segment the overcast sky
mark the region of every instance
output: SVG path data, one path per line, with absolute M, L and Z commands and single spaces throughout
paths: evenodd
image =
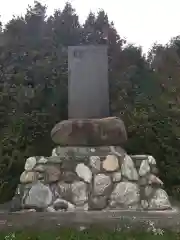
M 80 22 L 84 22 L 84 20 L 88 14 L 91 9 L 95 13 L 99 8 L 104 9 L 108 14 L 110 21 L 113 21 L 118 32 L 120 36 L 125 37 L 130 43 L 134 43 L 142 46 L 145 53 L 154 42 L 162 43 L 166 43 L 173 37 L 180 35 L 180 15 L 179 11 L 180 7 L 180 0 L 110 0 L 70 0 L 73 6 L 76 10 L 80 18 Z M 12 15 L 17 15 L 25 13 L 28 4 L 32 5 L 35 0 L 1 0 L 0 9 L 1 20 L 5 23 L 12 18 Z M 48 14 L 53 13 L 54 9 L 60 8 L 61 10 L 64 6 L 66 0 L 40 0 L 40 2 L 48 6 Z

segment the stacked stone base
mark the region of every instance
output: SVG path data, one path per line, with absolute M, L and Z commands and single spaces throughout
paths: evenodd
M 18 199 L 20 206 L 18 210 L 23 209 L 33 209 L 33 211 L 47 211 L 51 212 L 62 211 L 88 211 L 116 209 L 151 210 L 164 210 L 171 209 L 171 205 L 169 201 L 167 193 L 163 189 L 163 182 L 157 176 L 158 172 L 155 159 L 151 156 L 147 155 L 129 156 L 121 147 L 113 146 L 103 146 L 99 147 L 58 147 L 53 150 L 51 157 L 31 157 L 26 160 L 25 169 L 20 178 L 20 183 L 17 189 L 14 199 Z

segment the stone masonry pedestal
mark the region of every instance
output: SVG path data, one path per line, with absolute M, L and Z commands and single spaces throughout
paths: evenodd
M 16 208 L 12 206 L 12 211 L 27 209 L 31 209 L 34 211 L 58 212 L 67 211 L 89 211 L 118 209 L 119 210 L 140 210 L 144 211 L 151 210 L 161 211 L 163 210 L 172 209 L 167 193 L 163 188 L 163 183 L 157 176 L 158 172 L 156 161 L 153 156 L 145 155 L 129 155 L 123 148 L 123 143 L 127 140 L 127 136 L 124 124 L 122 120 L 113 116 L 112 118 L 94 119 L 72 119 L 56 124 L 51 133 L 52 140 L 58 145 L 54 148 L 50 157 L 38 156 L 31 157 L 26 160 L 24 171 L 20 177 L 20 183 L 17 189 L 14 199 L 18 199 L 20 206 Z

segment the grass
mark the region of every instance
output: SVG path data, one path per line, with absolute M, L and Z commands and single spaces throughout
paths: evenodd
M 37 231 L 35 232 L 26 230 L 22 231 L 10 232 L 0 232 L 0 240 L 156 240 L 154 239 L 162 240 L 160 239 L 167 240 L 180 240 L 180 233 L 166 232 L 157 233 L 153 232 L 149 233 L 143 232 L 135 232 L 131 231 L 127 232 L 119 231 L 111 231 L 97 230 L 93 229 L 80 231 L 71 229 L 62 229 L 64 230 L 44 231 Z

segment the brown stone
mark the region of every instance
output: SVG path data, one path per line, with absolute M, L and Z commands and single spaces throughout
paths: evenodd
M 104 161 L 103 162 L 103 169 L 109 172 L 116 171 L 119 167 L 118 158 L 116 156 L 112 155 L 108 155 Z
M 150 176 L 149 174 L 148 180 L 148 184 L 149 184 L 152 185 L 150 184 L 155 185 L 163 185 L 163 182 L 157 177 L 155 175 L 151 174 Z
M 64 146 L 104 146 L 108 145 L 113 146 L 121 145 L 127 140 L 127 136 L 124 124 L 122 120 L 116 117 L 109 117 L 111 118 L 95 119 L 72 119 L 61 122 L 55 125 L 51 132 L 51 136 L 53 141 L 57 144 Z

